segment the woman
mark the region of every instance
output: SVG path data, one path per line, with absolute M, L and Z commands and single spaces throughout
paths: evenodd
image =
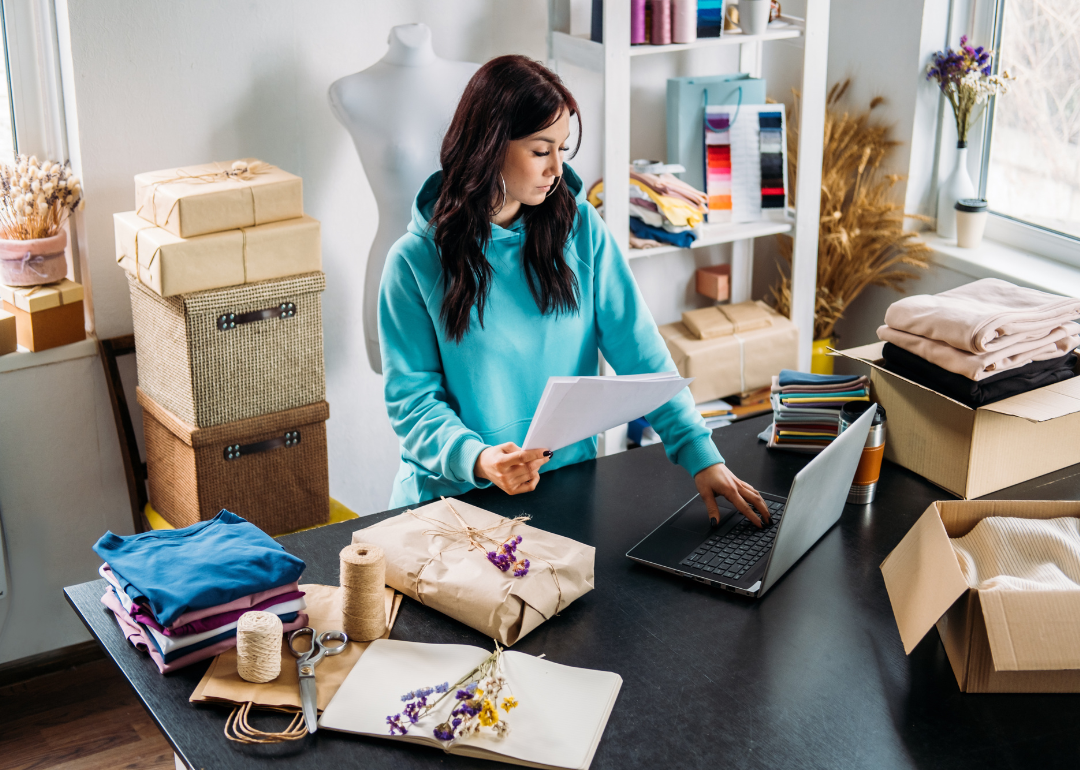
M 398 507 L 494 484 L 511 495 L 535 490 L 541 472 L 595 457 L 595 438 L 552 451 L 519 449 L 549 376 L 597 375 L 599 351 L 619 374 L 673 371 L 675 367 L 625 261 L 595 209 L 585 201 L 582 182 L 564 160 L 577 103 L 558 78 L 541 64 L 520 56 L 503 56 L 484 64 L 468 84 L 441 147 L 442 172 L 431 175 L 416 197 L 409 230 L 388 253 L 380 290 L 379 323 L 387 410 L 401 442 L 401 463 L 389 506 Z M 691 473 L 714 522 L 720 519 L 714 495 L 723 495 L 752 522 L 762 525 L 749 504 L 768 515 L 759 493 L 729 472 L 686 390 L 646 417 L 663 440 L 667 455 Z

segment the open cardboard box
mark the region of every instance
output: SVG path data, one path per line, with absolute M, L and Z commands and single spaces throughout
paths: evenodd
M 871 366 L 871 399 L 885 408 L 889 420 L 884 457 L 910 470 L 964 499 L 975 498 L 1080 462 L 1080 376 L 974 409 L 883 368 L 881 342 L 833 353 Z
M 935 624 L 962 692 L 992 692 L 1063 693 L 1080 692 L 1080 591 L 979 591 L 968 586 L 949 538 L 965 536 L 983 517 L 998 516 L 1037 519 L 1080 516 L 1080 501 L 940 501 L 932 504 L 880 566 L 905 650 L 908 654 Z

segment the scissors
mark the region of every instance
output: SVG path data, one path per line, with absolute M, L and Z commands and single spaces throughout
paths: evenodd
M 315 666 L 327 655 L 331 656 L 341 653 L 349 641 L 347 635 L 341 631 L 328 631 L 321 634 L 311 627 L 304 627 L 289 633 L 289 650 L 297 660 L 301 706 L 308 732 L 314 734 L 317 730 L 317 693 L 315 675 Z M 311 643 L 308 649 L 298 650 L 295 645 L 295 639 L 304 636 L 311 636 Z M 327 644 L 333 641 L 339 641 L 340 645 L 332 646 Z

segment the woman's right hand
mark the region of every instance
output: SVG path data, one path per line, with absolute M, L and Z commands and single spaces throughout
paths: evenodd
M 488 447 L 478 456 L 474 469 L 474 476 L 490 481 L 509 495 L 513 495 L 533 491 L 539 482 L 539 468 L 550 460 L 551 453 L 543 449 L 523 450 L 511 441 L 501 445 Z

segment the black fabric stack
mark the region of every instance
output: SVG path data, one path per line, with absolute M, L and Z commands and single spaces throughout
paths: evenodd
M 1077 356 L 1073 352 L 1055 359 L 1038 361 L 976 381 L 949 371 L 891 343 L 885 343 L 883 350 L 885 369 L 964 404 L 974 409 L 1019 394 L 1069 379 L 1076 375 Z

